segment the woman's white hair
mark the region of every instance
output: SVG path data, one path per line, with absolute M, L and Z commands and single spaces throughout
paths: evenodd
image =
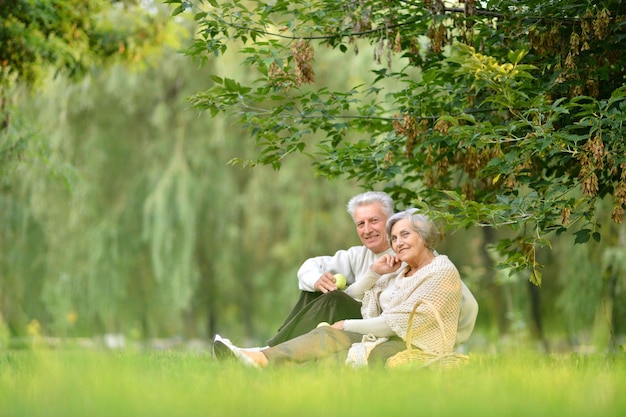
M 440 239 L 440 234 L 435 224 L 425 215 L 420 213 L 418 209 L 414 208 L 410 208 L 397 213 L 388 218 L 386 226 L 386 232 L 389 240 L 391 241 L 391 229 L 397 222 L 403 219 L 409 219 L 412 229 L 418 233 L 428 249 L 433 250 Z

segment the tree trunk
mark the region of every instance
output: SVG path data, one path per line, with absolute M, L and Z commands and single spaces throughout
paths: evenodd
M 487 246 L 495 241 L 494 230 L 489 227 L 482 228 L 483 234 L 483 244 L 481 252 L 486 273 L 485 277 L 491 296 L 492 311 L 494 316 L 495 325 L 497 326 L 499 336 L 501 337 L 507 334 L 509 329 L 509 323 L 507 319 L 507 305 L 502 287 L 496 282 L 496 275 L 493 266 L 493 262 L 487 250 Z
M 531 331 L 533 336 L 541 345 L 545 353 L 549 353 L 550 347 L 548 342 L 545 337 L 543 329 L 543 324 L 541 308 L 540 288 L 533 284 L 532 282 L 528 281 L 527 284 L 529 293 L 531 312 Z

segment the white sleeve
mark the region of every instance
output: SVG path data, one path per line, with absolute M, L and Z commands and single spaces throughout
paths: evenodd
M 300 290 L 313 292 L 317 291 L 314 286 L 317 281 L 323 273 L 330 272 L 334 274 L 340 272 L 346 276 L 346 280 L 348 284 L 352 284 L 355 280 L 355 263 L 362 263 L 365 256 L 366 247 L 353 247 L 346 250 L 337 251 L 333 256 L 320 256 L 307 259 L 299 269 L 297 274 L 299 283 Z
M 346 288 L 344 292 L 349 295 L 353 298 L 358 301 L 362 301 L 365 292 L 374 286 L 378 279 L 382 276 L 369 269 L 367 273 L 358 278 L 355 283 Z
M 376 337 L 388 337 L 397 335 L 386 323 L 383 317 L 380 316 L 368 319 L 350 319 L 344 320 L 343 329 L 346 331 L 363 334 L 370 334 Z
M 317 291 L 314 287 L 315 283 L 324 272 L 321 262 L 318 260 L 320 257 L 316 258 L 310 258 L 305 261 L 299 269 L 297 273 L 299 284 L 299 288 L 300 290 L 313 292 Z
M 462 293 L 461 308 L 457 332 L 455 345 L 459 345 L 468 340 L 474 328 L 478 312 L 478 304 L 472 293 L 461 279 L 461 289 Z

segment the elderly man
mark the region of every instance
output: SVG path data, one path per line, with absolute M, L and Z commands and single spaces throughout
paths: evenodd
M 360 303 L 337 289 L 333 274 L 342 273 L 345 277 L 348 285 L 354 283 L 357 278 L 363 275 L 379 257 L 386 253 L 392 253 L 385 231 L 386 221 L 394 212 L 394 203 L 390 196 L 383 192 L 370 191 L 355 196 L 347 203 L 347 211 L 352 217 L 355 224 L 357 233 L 363 245 L 341 250 L 330 256 L 321 256 L 307 259 L 298 271 L 299 287 L 302 291 L 298 301 L 283 323 L 274 337 L 267 342 L 271 346 L 308 332 L 320 322 L 332 323 L 344 319 L 361 317 Z

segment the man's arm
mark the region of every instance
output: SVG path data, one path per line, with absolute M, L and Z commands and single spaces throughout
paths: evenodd
M 297 273 L 300 290 L 313 292 L 320 291 L 314 286 L 322 275 L 327 272 L 333 274 L 340 272 L 346 276 L 347 285 L 354 283 L 356 276 L 366 270 L 373 262 L 373 255 L 371 251 L 364 246 L 356 246 L 348 249 L 337 251 L 333 256 L 320 256 L 307 259 L 302 265 Z
M 321 256 L 307 259 L 302 265 L 297 273 L 299 284 L 299 288 L 304 291 L 315 292 L 319 290 L 315 288 L 316 282 L 327 272 L 334 274 L 340 272 L 344 274 L 348 283 L 354 282 L 354 277 L 349 266 L 349 257 L 347 251 L 342 251 L 337 252 L 334 256 Z
M 456 339 L 455 346 L 457 346 L 468 340 L 474 328 L 479 308 L 476 300 L 472 293 L 461 279 L 461 287 L 462 295 L 461 308 Z

